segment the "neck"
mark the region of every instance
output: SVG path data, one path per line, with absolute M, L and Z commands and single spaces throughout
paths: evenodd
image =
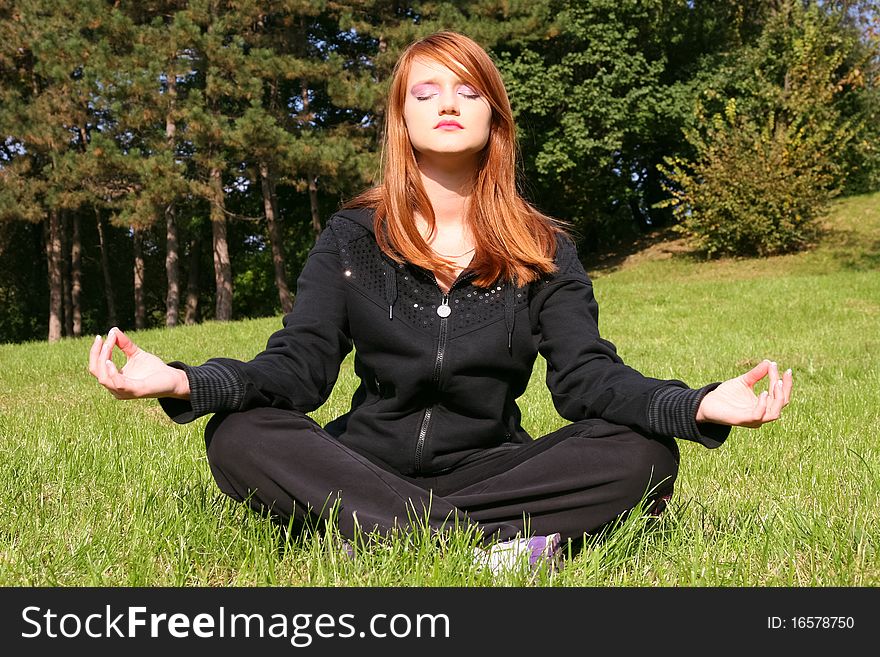
M 471 196 L 476 166 L 473 156 L 465 157 L 445 156 L 441 158 L 428 158 L 421 156 L 418 160 L 421 181 L 433 209 L 438 230 L 446 228 L 459 228 L 463 225 L 467 206 Z

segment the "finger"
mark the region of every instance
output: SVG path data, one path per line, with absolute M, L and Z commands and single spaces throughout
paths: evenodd
M 133 341 L 120 330 L 118 330 L 113 333 L 115 333 L 118 347 L 123 351 L 127 358 L 133 357 L 140 350 Z
M 767 391 L 763 391 L 758 397 L 753 412 L 753 421 L 752 426 L 759 426 L 763 420 L 767 410 L 769 395 Z
M 100 335 L 96 335 L 89 352 L 89 372 L 94 376 L 98 377 L 98 357 L 103 343 Z
M 106 367 L 106 361 L 110 358 L 107 354 L 108 349 L 108 344 L 107 340 L 96 340 L 99 345 L 97 356 L 95 357 L 94 374 L 100 384 L 109 388 L 113 386 L 108 376 L 108 371 Z M 110 333 L 107 334 L 109 339 Z
M 777 382 L 780 380 L 777 362 L 771 361 L 768 371 L 769 379 L 768 383 L 769 405 L 772 406 L 778 393 Z
M 783 387 L 784 405 L 787 405 L 789 403 L 793 386 L 793 373 L 791 369 L 787 369 L 783 376 Z
M 778 419 L 780 416 L 782 408 L 784 405 L 784 400 L 783 379 L 777 379 L 777 383 L 773 387 L 775 391 L 775 395 L 772 395 L 764 421 L 768 422 Z
M 765 359 L 750 371 L 742 375 L 743 382 L 750 388 L 751 388 L 766 375 L 770 367 L 770 361 Z
M 781 390 L 778 385 L 780 381 L 778 366 L 775 361 L 770 361 L 768 371 L 767 407 L 762 422 L 769 422 L 778 418 L 778 412 L 781 408 Z
M 99 362 L 103 362 L 111 358 L 113 348 L 116 343 L 116 334 L 118 330 L 115 326 L 110 330 L 99 354 Z
M 112 360 L 105 360 L 106 377 L 107 381 L 106 387 L 118 398 L 124 398 L 130 396 L 130 392 L 127 388 L 127 381 L 125 377 L 120 374 Z

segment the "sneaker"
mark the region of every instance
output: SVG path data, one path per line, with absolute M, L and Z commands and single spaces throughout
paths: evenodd
M 555 533 L 547 536 L 534 536 L 530 538 L 522 538 L 496 543 L 485 549 L 477 548 L 474 553 L 475 561 L 480 568 L 487 568 L 494 574 L 515 570 L 527 562 L 532 571 L 538 570 L 542 565 L 546 565 L 550 572 L 556 572 L 562 568 L 562 542 L 560 533 Z
M 660 516 L 665 511 L 672 496 L 670 493 L 657 498 L 648 510 L 648 515 L 656 517 Z

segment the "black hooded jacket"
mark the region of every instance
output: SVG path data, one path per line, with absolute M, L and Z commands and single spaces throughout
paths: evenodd
M 730 427 L 695 422 L 696 411 L 702 397 L 718 383 L 694 391 L 679 381 L 648 378 L 624 364 L 612 344 L 600 337 L 593 289 L 570 238 L 559 235 L 556 258 L 557 271 L 521 288 L 501 281 L 487 289 L 473 286 L 474 273 L 465 269 L 445 295 L 430 271 L 408 264 L 398 264 L 381 252 L 375 239 L 371 210 L 347 209 L 333 215 L 311 251 L 298 281 L 295 308 L 283 318 L 283 327 L 269 338 L 266 349 L 248 362 L 217 357 L 196 368 L 177 362 L 170 364 L 186 371 L 192 393 L 189 401 L 166 398 L 159 400 L 169 417 L 182 424 L 212 411 L 240 411 L 265 405 L 311 413 L 326 401 L 337 379 L 342 359 L 355 347 L 354 368 L 360 380 L 348 412 L 328 423 L 326 430 L 352 449 L 378 458 L 402 474 L 418 476 L 444 472 L 468 461 L 484 449 L 533 440 L 521 426 L 521 413 L 516 401 L 525 391 L 538 353 L 547 360 L 547 384 L 559 415 L 571 421 L 597 417 L 650 434 L 676 436 L 716 448 L 727 436 Z

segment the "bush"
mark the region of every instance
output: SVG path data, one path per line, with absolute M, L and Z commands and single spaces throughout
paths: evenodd
M 673 197 L 660 205 L 671 205 L 678 222 L 675 229 L 690 237 L 693 245 L 710 257 L 725 255 L 765 256 L 800 250 L 809 244 L 819 233 L 819 219 L 828 202 L 836 193 L 836 166 L 822 150 L 821 143 L 810 139 L 806 130 L 778 124 L 771 115 L 762 127 L 735 115 L 735 105 L 731 103 L 726 119 L 717 118 L 705 138 L 689 136 L 698 153 L 697 161 L 689 162 L 681 158 L 667 158 L 668 167 L 660 167 L 671 183 L 666 189 Z
M 877 129 L 869 125 L 871 103 L 877 100 L 875 48 L 864 42 L 845 14 L 815 2 L 803 3 L 783 2 L 771 15 L 757 43 L 738 52 L 706 79 L 698 96 L 693 122 L 684 134 L 693 154 L 690 158 L 666 158 L 659 171 L 666 177 L 664 187 L 671 197 L 658 205 L 672 208 L 680 230 L 708 255 L 771 255 L 802 249 L 816 237 L 820 218 L 830 199 L 848 185 L 854 189 L 859 169 L 866 185 L 872 182 L 873 153 L 870 135 Z

